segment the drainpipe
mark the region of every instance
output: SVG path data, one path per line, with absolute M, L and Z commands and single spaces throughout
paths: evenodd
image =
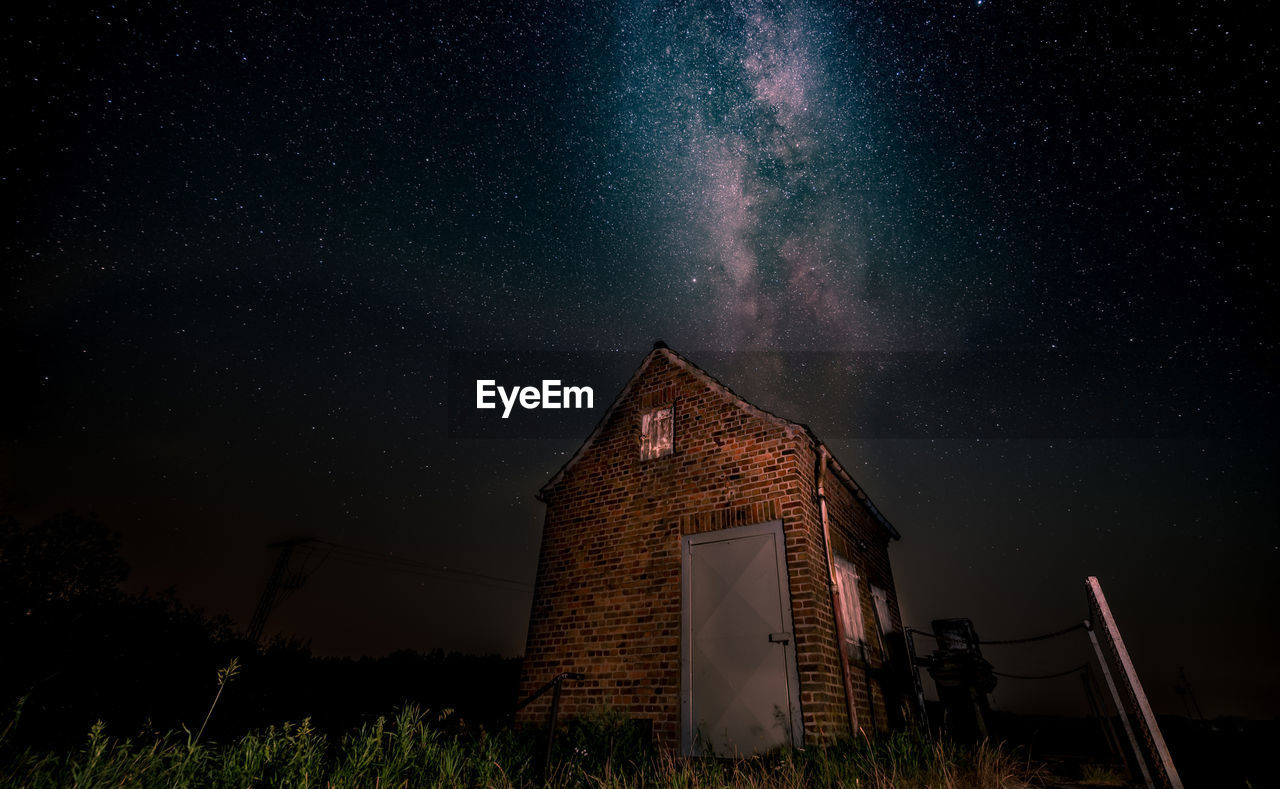
M 860 728 L 858 722 L 848 657 L 846 653 L 846 635 L 842 618 L 839 587 L 835 578 L 834 560 L 831 544 L 824 484 L 829 457 L 825 446 L 819 445 L 819 455 L 816 472 L 817 492 L 828 575 L 829 586 L 837 639 L 837 649 L 844 688 L 847 711 L 852 735 L 856 737 Z

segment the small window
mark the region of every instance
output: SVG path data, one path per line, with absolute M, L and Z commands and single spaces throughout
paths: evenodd
M 853 563 L 841 556 L 835 555 L 836 580 L 840 598 L 842 623 L 844 627 L 846 642 L 846 653 L 850 659 L 864 659 L 863 646 L 865 635 L 857 571 Z
M 641 429 L 641 459 L 646 460 L 656 458 L 671 454 L 673 450 L 673 407 L 669 405 L 664 407 L 651 410 L 642 414 Z
M 886 591 L 872 584 L 871 591 L 878 619 L 879 628 L 882 635 L 886 635 L 889 633 L 898 630 L 890 614 L 890 610 Z

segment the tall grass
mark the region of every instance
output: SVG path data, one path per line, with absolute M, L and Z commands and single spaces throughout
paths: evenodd
M 198 787 L 241 789 L 248 787 L 321 788 L 338 787 L 489 787 L 508 789 L 543 786 L 537 761 L 542 742 L 537 732 L 469 730 L 449 719 L 448 713 L 432 715 L 408 706 L 391 719 L 380 718 L 333 742 L 305 721 L 253 732 L 225 744 L 202 742 L 188 734 L 173 733 L 144 740 L 111 738 L 101 722 L 92 727 L 82 750 L 64 755 L 29 749 L 7 755 L 0 764 L 0 785 L 24 787 Z M 618 715 L 603 715 L 596 719 L 570 721 L 557 740 L 557 753 L 544 785 L 556 789 L 720 789 L 796 789 L 814 787 L 855 787 L 873 789 L 1004 789 L 1025 786 L 1029 771 L 1003 749 L 986 745 L 968 750 L 903 733 L 876 739 L 868 738 L 800 751 L 786 750 L 746 760 L 684 759 L 648 747 Z

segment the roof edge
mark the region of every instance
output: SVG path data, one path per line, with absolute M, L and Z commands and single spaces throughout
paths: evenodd
M 648 367 L 657 354 L 668 350 L 664 342 L 658 341 L 647 355 L 604 412 L 584 441 L 570 457 L 537 492 L 535 498 L 545 503 L 548 492 L 556 486 L 568 471 L 594 442 L 604 425 L 631 390 L 639 378 Z
M 715 377 L 672 349 L 663 340 L 657 340 L 648 354 L 601 417 L 587 438 L 572 455 L 539 490 L 535 497 L 540 501 L 546 502 L 546 496 L 560 481 L 567 472 L 594 442 L 604 425 L 656 357 L 661 354 L 676 366 L 686 369 L 703 379 L 711 386 L 732 398 L 738 406 L 753 414 L 774 422 L 789 430 L 812 433 L 807 426 L 785 418 L 752 404 Z
M 815 443 L 815 448 L 825 453 L 831 466 L 836 472 L 838 477 L 850 490 L 854 494 L 855 498 L 865 506 L 876 522 L 884 528 L 893 540 L 901 540 L 901 535 L 897 530 L 872 501 L 869 496 L 853 478 L 826 445 L 806 426 L 809 436 Z
M 606 423 L 629 393 L 652 362 L 660 354 L 665 355 L 673 364 L 686 369 L 707 381 L 709 385 L 728 395 L 743 409 L 781 425 L 788 429 L 804 432 L 814 443 L 815 448 L 826 452 L 827 456 L 842 482 L 847 485 L 857 500 L 864 504 L 873 517 L 889 534 L 893 540 L 900 540 L 901 536 L 834 455 L 808 425 L 789 420 L 751 403 L 706 371 L 670 348 L 664 341 L 658 340 L 600 418 L 588 436 L 574 453 L 537 492 L 536 499 L 545 503 L 550 492 L 593 444 Z

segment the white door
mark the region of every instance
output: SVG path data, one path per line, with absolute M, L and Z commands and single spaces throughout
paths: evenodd
M 802 728 L 784 544 L 781 521 L 685 536 L 683 564 L 682 701 L 682 739 L 685 752 L 732 756 L 759 753 L 781 745 L 800 745 Z

